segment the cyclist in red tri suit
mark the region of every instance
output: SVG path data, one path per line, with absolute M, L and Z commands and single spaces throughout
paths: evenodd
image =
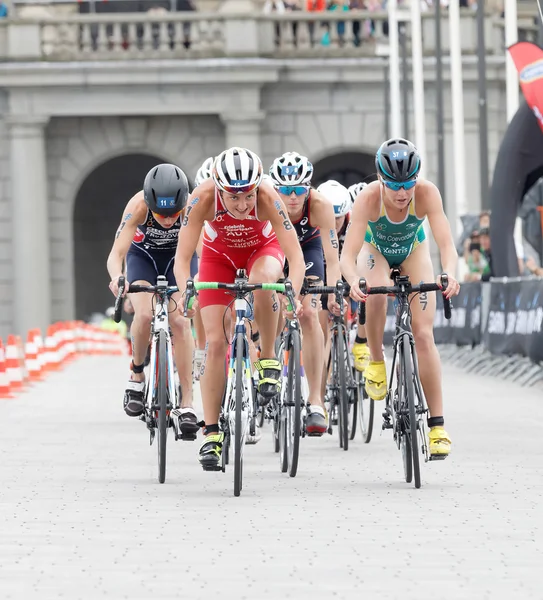
M 199 273 L 199 281 L 234 282 L 236 269 L 247 269 L 251 283 L 275 282 L 282 277 L 285 256 L 290 263 L 290 276 L 296 296 L 300 292 L 304 275 L 304 261 L 294 228 L 289 219 L 286 208 L 271 185 L 262 182 L 262 164 L 260 158 L 250 150 L 234 147 L 223 152 L 216 158 L 213 169 L 212 180 L 205 181 L 191 193 L 182 227 L 183 243 L 177 246 L 174 271 L 181 291 L 190 273 L 190 260 L 204 226 L 204 237 Z M 200 449 L 199 460 L 205 470 L 216 470 L 221 460 L 223 434 L 219 432 L 218 421 L 225 382 L 224 364 L 227 347 L 224 331 L 230 331 L 230 312 L 224 309 L 233 300 L 231 295 L 221 290 L 202 290 L 199 294 L 199 303 L 206 336 L 207 352 L 201 385 L 205 424 L 205 439 Z M 277 394 L 280 375 L 280 364 L 275 357 L 274 345 L 279 314 L 279 305 L 275 294 L 258 290 L 254 295 L 254 314 L 260 335 L 262 357 L 256 365 L 260 373 L 259 393 L 265 397 Z M 301 311 L 301 305 L 297 299 L 297 310 Z

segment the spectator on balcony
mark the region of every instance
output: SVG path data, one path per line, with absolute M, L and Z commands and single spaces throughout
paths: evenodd
M 344 44 L 345 30 L 345 21 L 336 21 L 338 22 L 324 24 L 325 26 L 325 31 L 321 41 L 322 45 L 327 46 L 331 45 L 331 31 L 334 26 L 337 28 L 338 39 L 338 43 L 341 48 Z M 330 0 L 327 9 L 329 11 L 349 11 L 350 8 L 348 0 Z
M 194 12 L 197 10 L 195 5 L 192 0 L 176 0 L 176 12 Z M 191 44 L 190 34 L 191 28 L 191 23 L 186 21 L 183 25 L 183 33 L 184 37 L 183 44 L 186 49 L 190 48 Z
M 359 47 L 361 43 L 362 39 L 361 34 L 361 23 L 357 20 L 352 22 L 353 42 L 354 46 Z M 350 0 L 349 7 L 351 11 L 365 10 L 365 5 L 364 0 Z
M 266 0 L 266 1 L 263 7 L 263 14 L 270 14 L 275 13 L 278 15 L 284 14 L 286 12 L 286 8 L 283 0 Z M 277 21 L 275 24 L 275 45 L 280 47 L 281 39 L 281 21 Z
M 7 17 L 9 12 L 7 3 L 3 1 L 0 1 L 0 18 L 5 18 Z
M 326 0 L 306 0 L 306 12 L 323 12 L 327 9 Z M 308 22 L 308 27 L 310 39 L 311 46 L 315 46 L 315 22 L 313 21 Z M 325 24 L 321 22 L 321 25 L 324 26 Z

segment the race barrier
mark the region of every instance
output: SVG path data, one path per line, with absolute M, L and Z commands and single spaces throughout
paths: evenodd
M 43 380 L 52 372 L 59 371 L 81 356 L 96 355 L 127 355 L 126 340 L 116 332 L 106 331 L 96 326 L 80 321 L 69 321 L 51 324 L 43 337 L 40 328 L 29 330 L 24 344 L 21 336 L 9 335 L 5 343 L 0 338 L 0 399 L 14 399 L 17 393 Z
M 472 372 L 497 376 L 517 381 L 524 385 L 532 385 L 543 380 L 543 337 L 543 278 L 535 277 L 497 278 L 487 282 L 462 282 L 460 294 L 453 299 L 452 319 L 448 321 L 444 318 L 442 296 L 437 294 L 437 308 L 434 323 L 434 336 L 442 357 Z M 385 339 L 386 344 L 391 344 L 395 322 L 394 301 L 390 300 L 388 306 Z

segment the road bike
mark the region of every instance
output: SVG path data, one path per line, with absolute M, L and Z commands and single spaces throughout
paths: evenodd
M 394 286 L 369 287 L 363 278 L 359 285 L 362 294 L 373 295 L 377 294 L 392 295 L 396 298 L 396 322 L 393 340 L 393 352 L 392 365 L 383 419 L 383 429 L 392 429 L 394 441 L 402 453 L 405 480 L 408 484 L 414 479 L 416 489 L 421 487 L 420 454 L 425 462 L 445 457 L 429 455 L 426 435 L 425 420 L 428 410 L 420 380 L 412 326 L 412 317 L 410 305 L 414 295 L 445 290 L 449 284 L 447 274 L 441 274 L 440 284 L 423 282 L 416 286 L 411 283 L 408 275 L 401 275 L 400 269 L 394 268 L 391 273 Z M 443 302 L 445 319 L 451 319 L 451 301 L 444 297 Z M 362 301 L 360 315 L 362 324 L 365 323 L 365 303 Z

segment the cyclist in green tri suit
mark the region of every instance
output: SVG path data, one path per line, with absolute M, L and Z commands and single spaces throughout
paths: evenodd
M 449 284 L 444 293 L 447 298 L 458 294 L 460 287 L 456 279 L 457 255 L 448 220 L 444 213 L 440 192 L 434 184 L 419 177 L 420 157 L 414 145 L 405 139 L 392 139 L 383 143 L 376 154 L 376 166 L 379 179 L 366 187 L 356 198 L 352 213 L 351 224 L 346 236 L 341 257 L 341 266 L 344 277 L 350 283 L 353 300 L 366 301 L 367 320 L 366 331 L 371 358 L 369 366 L 365 369 L 366 391 L 373 400 L 383 400 L 387 392 L 386 371 L 382 346 L 386 315 L 386 296 L 367 296 L 362 295 L 358 284 L 359 277 L 364 277 L 370 286 L 390 286 L 390 268 L 397 266 L 415 282 L 435 280 L 428 243 L 422 223 L 427 219 L 439 249 L 443 271 L 448 274 Z M 436 304 L 435 294 L 420 295 L 411 303 L 413 332 L 416 342 L 421 381 L 430 411 L 429 420 L 430 454 L 446 456 L 450 453 L 451 440 L 444 427 L 440 358 L 433 337 L 433 326 Z

